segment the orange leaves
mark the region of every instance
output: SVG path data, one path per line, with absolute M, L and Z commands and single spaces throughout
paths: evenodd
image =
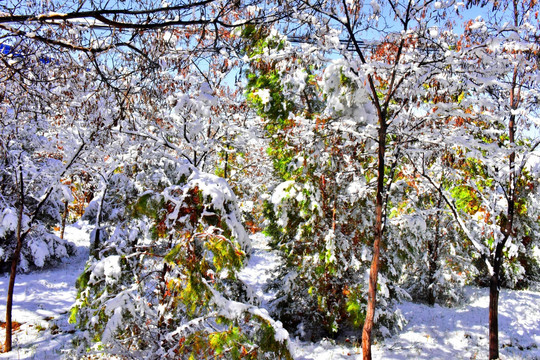
M 319 130 L 323 128 L 324 128 L 325 124 L 331 119 L 327 118 L 322 118 L 318 116 L 317 116 L 315 120 L 315 130 Z
M 25 323 L 20 323 L 13 321 L 12 324 L 12 328 L 14 332 L 19 331 L 21 326 Z M 0 322 L 0 329 L 5 329 L 6 327 L 6 323 L 1 321 Z
M 248 231 L 252 234 L 262 231 L 262 229 L 258 224 L 251 220 L 249 220 L 245 222 L 245 226 Z
M 404 38 L 389 39 L 380 43 L 380 44 L 376 46 L 375 50 L 372 55 L 372 59 L 385 61 L 387 63 L 391 64 L 395 62 L 397 58 L 397 55 L 400 49 L 402 50 L 415 48 L 418 42 L 418 41 L 412 34 Z M 403 43 L 400 42 L 403 41 Z
M 392 42 L 386 41 L 387 42 L 382 42 L 376 49 L 373 55 L 374 58 L 379 59 L 388 59 L 390 63 L 391 61 L 393 56 L 397 52 L 399 48 L 398 45 Z
M 460 127 L 462 127 L 465 123 L 465 119 L 461 117 L 456 117 L 455 116 L 454 121 L 455 126 Z
M 467 21 L 464 25 L 465 25 L 465 29 L 466 31 L 470 31 L 472 30 L 471 27 L 473 23 L 473 20 L 471 19 Z

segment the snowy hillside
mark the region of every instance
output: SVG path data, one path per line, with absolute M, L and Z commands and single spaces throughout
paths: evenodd
M 15 350 L 7 354 L 0 354 L 0 359 L 56 359 L 62 357 L 62 350 L 68 349 L 74 329 L 67 322 L 68 312 L 75 299 L 76 293 L 74 285 L 76 278 L 83 269 L 88 252 L 88 235 L 90 228 L 83 226 L 70 226 L 66 234 L 67 239 L 74 242 L 78 248 L 78 256 L 56 268 L 17 276 L 14 310 L 14 320 L 22 325 L 15 335 Z M 488 342 L 487 333 L 488 302 L 489 298 L 487 289 L 468 287 L 465 291 L 465 301 L 461 306 L 454 308 L 435 307 L 407 302 L 400 305 L 399 309 L 408 322 L 402 332 L 375 345 L 374 357 L 378 359 L 482 359 L 487 357 Z M 540 292 L 501 290 L 500 326 L 501 355 L 503 359 L 540 359 Z M 273 296 L 262 290 L 269 277 L 268 271 L 277 263 L 277 256 L 268 249 L 265 237 L 258 233 L 252 237 L 254 248 L 248 267 L 242 271 L 241 278 L 250 285 L 264 307 Z M 294 358 L 299 360 L 356 359 L 361 357 L 361 349 L 356 339 L 352 338 L 343 344 L 338 344 L 328 339 L 315 344 L 292 339 Z M 0 312 L 4 312 L 8 278 L 5 274 L 0 279 Z

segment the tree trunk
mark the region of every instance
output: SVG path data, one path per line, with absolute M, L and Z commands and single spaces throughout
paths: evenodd
M 382 120 L 379 128 L 378 165 L 377 183 L 376 206 L 375 212 L 376 216 L 374 233 L 373 256 L 370 269 L 368 291 L 368 300 L 366 317 L 362 334 L 362 347 L 364 360 L 371 360 L 372 356 L 371 352 L 372 334 L 376 301 L 377 281 L 379 267 L 380 249 L 383 233 L 383 212 L 384 202 L 383 197 L 384 189 L 386 138 L 386 122 Z
M 62 218 L 61 229 L 60 238 L 63 239 L 64 239 L 64 234 L 65 230 L 66 222 L 69 212 L 69 207 L 67 199 L 65 202 L 64 200 L 64 212 Z
M 93 241 L 90 245 L 90 254 L 98 259 L 99 251 L 99 246 L 101 242 L 101 226 L 103 210 L 105 199 L 107 192 L 109 183 L 107 178 L 103 193 L 99 204 L 98 209 L 96 216 L 96 224 L 95 235 Z
M 436 300 L 436 296 L 434 286 L 437 280 L 435 276 L 437 268 L 437 249 L 436 251 L 438 245 L 430 242 L 428 244 L 428 279 L 427 300 L 429 305 L 433 306 Z M 434 239 L 434 242 L 438 240 Z
M 12 349 L 12 313 L 13 297 L 16 274 L 24 236 L 22 233 L 22 220 L 24 208 L 24 191 L 22 171 L 20 171 L 19 198 L 19 208 L 17 224 L 17 243 L 15 251 L 13 255 L 7 296 L 6 311 L 6 336 L 4 348 L 4 352 L 10 352 Z
M 505 238 L 497 244 L 493 260 L 493 273 L 490 280 L 489 324 L 489 359 L 499 359 L 498 319 L 498 307 L 500 283 L 500 271 L 502 266 L 504 246 L 513 232 L 514 215 L 515 211 L 516 187 L 515 158 L 516 153 L 512 152 L 509 157 L 509 174 L 507 196 L 508 205 L 507 210 L 507 217 L 501 228 Z M 510 108 L 516 111 L 521 100 L 520 95 L 520 89 L 518 85 L 518 69 L 516 65 L 513 72 L 512 85 L 510 92 Z M 510 146 L 515 146 L 516 116 L 511 110 L 509 118 L 508 131 Z M 514 16 L 514 25 L 518 26 L 518 0 L 513 0 Z
M 229 155 L 228 150 L 229 148 L 227 144 L 225 147 L 225 153 L 224 170 L 224 179 L 228 179 L 228 165 Z
M 500 272 L 502 265 L 502 260 L 504 245 L 506 242 L 508 237 L 504 237 L 506 238 L 496 246 L 495 253 L 492 263 L 493 265 L 493 273 L 490 279 L 490 290 L 489 313 L 489 360 L 499 359 L 499 349 L 498 326 L 498 308 L 500 284 Z
M 499 287 L 499 279 L 498 273 L 494 272 L 490 280 L 490 289 L 489 312 L 489 358 L 490 360 L 499 358 L 499 351 L 498 328 L 498 309 Z
M 442 198 L 440 194 L 437 203 L 437 211 L 435 215 L 435 236 L 433 240 L 428 242 L 428 292 L 427 296 L 428 304 L 432 306 L 435 304 L 436 298 L 436 293 L 434 287 L 437 282 L 436 275 L 439 266 L 438 262 L 441 240 L 440 224 L 441 220 L 441 213 L 439 210 L 442 204 Z

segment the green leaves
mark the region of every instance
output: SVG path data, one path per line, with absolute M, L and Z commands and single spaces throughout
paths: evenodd
M 363 326 L 365 319 L 366 314 L 365 311 L 365 307 L 367 302 L 365 298 L 363 297 L 359 287 L 351 289 L 345 288 L 343 291 L 347 298 L 346 307 L 347 311 L 350 315 L 350 319 L 352 323 L 355 327 L 359 327 Z
M 147 216 L 152 219 L 157 219 L 161 214 L 164 209 L 164 197 L 160 196 L 153 193 L 147 193 L 138 199 L 133 206 L 132 211 L 132 215 L 136 217 Z
M 469 186 L 463 185 L 461 186 L 457 186 L 451 189 L 452 198 L 456 199 L 456 204 L 457 208 L 470 214 L 474 214 L 478 209 L 479 203 L 476 192 Z

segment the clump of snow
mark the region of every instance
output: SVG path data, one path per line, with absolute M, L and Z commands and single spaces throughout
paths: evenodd
M 108 321 L 105 329 L 103 333 L 102 340 L 103 343 L 106 343 L 112 340 L 113 338 L 114 333 L 119 326 L 121 325 L 122 319 L 122 309 L 123 308 L 119 307 L 114 310 L 114 314 L 110 317 Z
M 47 245 L 43 240 L 39 239 L 35 239 L 35 240 L 30 242 L 29 246 L 33 256 L 34 262 L 37 267 L 43 267 L 45 263 L 46 258 L 50 255 L 48 246 Z
M 294 186 L 295 182 L 292 180 L 287 181 L 283 182 L 277 186 L 273 193 L 271 198 L 271 202 L 274 204 L 278 204 L 284 199 L 288 197 L 294 197 L 295 193 L 295 189 Z
M 258 89 L 254 94 L 260 98 L 263 105 L 267 104 L 270 102 L 271 98 L 269 89 Z
M 113 255 L 102 259 L 93 266 L 92 272 L 90 276 L 89 283 L 91 284 L 95 283 L 105 276 L 106 283 L 114 283 L 121 276 L 120 255 Z
M 9 231 L 9 230 L 14 231 L 17 227 L 17 221 L 18 219 L 16 209 L 10 208 L 5 208 L 2 214 L 2 225 L 5 229 Z

